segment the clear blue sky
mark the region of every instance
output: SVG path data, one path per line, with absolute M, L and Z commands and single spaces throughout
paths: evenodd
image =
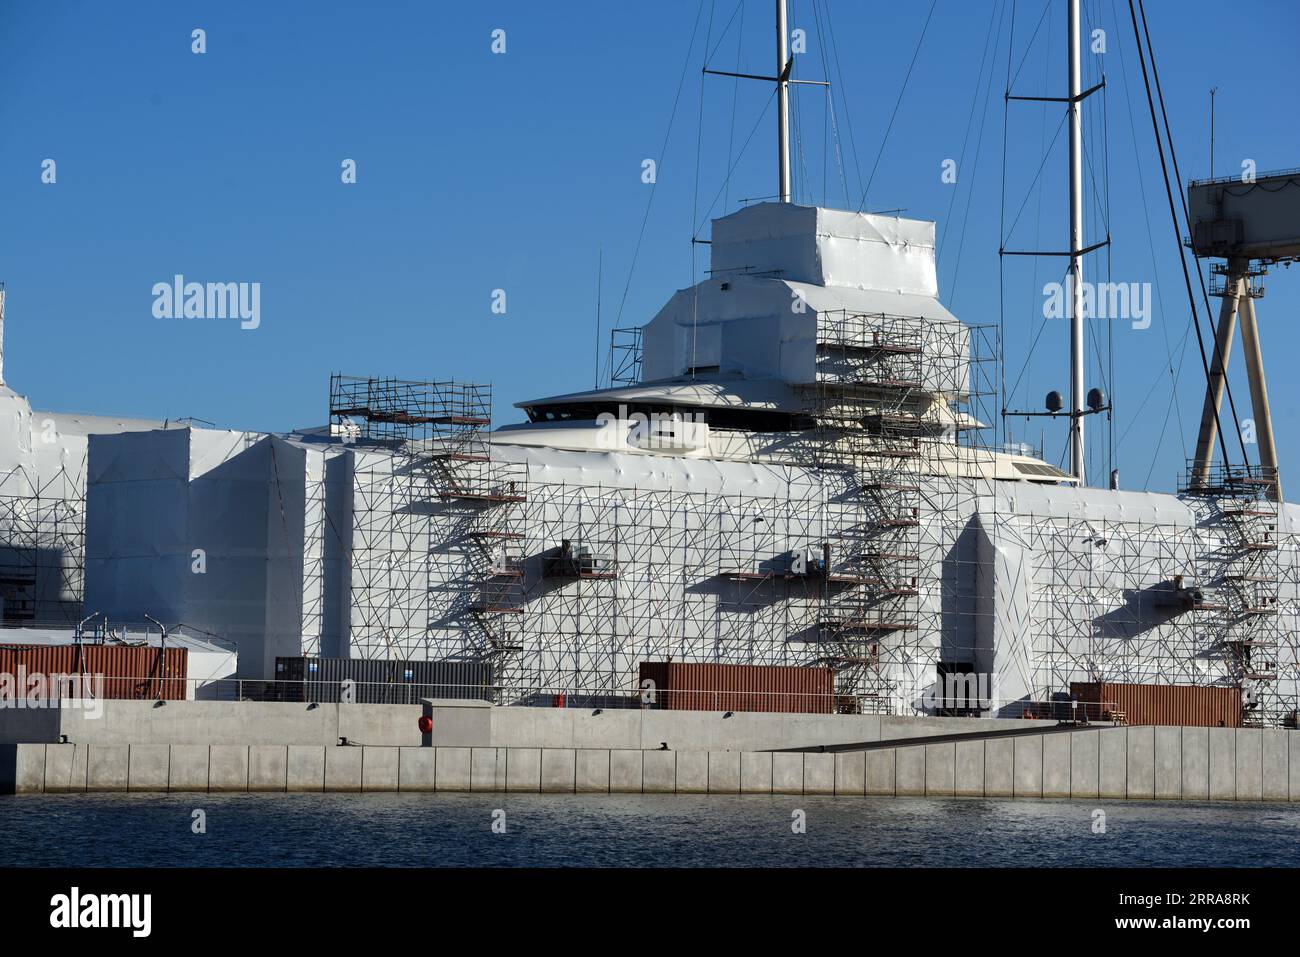
M 517 421 L 512 402 L 593 384 L 597 256 L 604 252 L 604 326 L 641 324 L 692 277 L 692 224 L 775 190 L 770 88 L 713 77 L 700 86 L 706 32 L 716 68 L 767 73 L 773 60 L 770 0 L 743 0 L 743 35 L 735 0 L 663 2 L 46 3 L 6 0 L 0 7 L 0 272 L 8 291 L 5 378 L 40 408 L 159 417 L 193 415 L 230 427 L 275 430 L 324 421 L 330 371 L 493 382 L 498 422 Z M 796 0 L 791 24 L 809 34 L 797 75 L 821 79 L 823 51 L 831 59 L 849 202 L 856 207 L 875 166 L 867 207 L 939 220 L 941 296 L 967 322 L 998 323 L 1002 127 L 1009 6 L 977 88 L 994 3 L 939 0 L 892 130 L 884 137 L 930 4 L 829 1 L 840 67 L 814 24 L 812 0 Z M 1127 486 L 1171 488 L 1193 441 L 1203 389 L 1194 345 L 1185 353 L 1177 395 L 1171 393 L 1170 353 L 1177 367 L 1189 323 L 1124 0 L 1085 0 L 1090 23 L 1108 29 L 1111 278 L 1159 285 L 1151 329 L 1114 328 L 1117 457 Z M 1293 103 L 1300 6 L 1286 0 L 1254 3 L 1250 19 L 1224 22 L 1221 2 L 1147 0 L 1184 177 L 1206 174 L 1209 87 L 1218 85 L 1217 173 L 1235 172 L 1248 157 L 1262 170 L 1300 166 L 1300 132 Z M 1064 133 L 1031 188 L 1061 108 L 1013 105 L 1008 136 L 1007 220 L 1024 208 L 1008 247 L 1062 248 L 1065 175 Z M 1039 408 L 1048 389 L 1066 389 L 1065 324 L 1040 322 L 1041 287 L 1059 263 L 1019 261 L 1006 270 L 1007 381 L 1021 380 L 1013 406 Z M 1277 270 L 1259 307 L 1284 466 L 1300 488 L 1300 455 L 1293 445 L 1300 378 L 1291 374 L 1300 273 Z M 151 287 L 178 272 L 193 280 L 261 282 L 261 328 L 153 317 Z M 1063 1 L 1018 0 L 1013 61 L 1019 95 L 1061 95 L 1065 86 Z M 798 94 L 799 200 L 846 204 L 817 87 Z M 642 159 L 661 159 L 653 204 L 630 285 L 627 279 L 651 188 L 641 183 Z M 1089 103 L 1091 177 L 1102 183 L 1101 98 Z M 1061 423 L 1046 426 L 1046 457 L 1059 462 L 1065 434 Z M 1101 478 L 1106 434 L 1095 428 L 1093 474 Z M 956 187 L 940 182 L 942 161 L 960 158 Z M 1102 233 L 1100 204 L 1090 200 L 1089 240 Z M 339 182 L 344 158 L 357 160 L 358 184 Z M 191 53 L 193 28 L 207 30 L 207 53 Z M 507 314 L 491 313 L 491 292 L 506 289 Z M 490 52 L 492 29 L 506 30 L 506 54 Z M 41 162 L 57 161 L 57 184 L 41 183 Z M 1248 415 L 1245 380 L 1235 375 L 1237 399 Z M 707 247 L 698 247 L 695 278 L 707 268 Z

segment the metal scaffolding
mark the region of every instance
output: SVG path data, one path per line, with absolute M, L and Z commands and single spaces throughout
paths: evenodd
M 1033 581 L 1031 622 L 1034 698 L 1041 701 L 1068 696 L 1071 681 L 1086 681 L 1241 688 L 1244 722 L 1258 726 L 1293 725 L 1297 708 L 1297 669 L 1300 653 L 1293 624 L 1300 594 L 1293 536 L 1284 534 L 1268 471 L 1252 466 L 1216 467 L 1207 473 L 1191 467 L 1175 506 L 1147 517 L 1118 508 L 1093 514 L 1018 515 L 1017 522 L 1034 562 L 1026 577 Z
M 1188 483 L 1188 493 L 1201 501 L 1197 523 L 1215 531 L 1201 555 L 1201 590 L 1190 607 L 1208 644 L 1223 661 L 1234 684 L 1242 689 L 1245 723 L 1260 726 L 1272 726 L 1295 721 L 1298 706 L 1294 677 L 1298 648 L 1294 632 L 1286 633 L 1280 625 L 1280 550 L 1282 546 L 1277 469 L 1270 466 L 1219 466 L 1209 471 L 1202 464 Z M 1279 668 L 1284 662 L 1290 665 L 1293 680 L 1281 686 Z M 1289 647 L 1281 654 L 1284 640 Z
M 634 694 L 640 661 L 664 659 L 799 665 L 814 663 L 803 645 L 786 637 L 808 631 L 812 621 L 803 602 L 815 586 L 813 579 L 791 569 L 791 554 L 819 539 L 819 506 L 824 490 L 814 476 L 804 473 L 774 496 L 694 492 L 678 489 L 535 482 L 526 510 L 525 615 L 520 624 L 522 651 L 502 679 L 522 694 L 541 687 L 592 702 Z M 563 557 L 581 553 L 581 562 Z
M 55 475 L 41 482 L 33 470 L 15 469 L 0 481 L 0 550 L 0 600 L 3 604 L 3 622 L 6 626 L 43 625 L 74 627 L 82 615 L 85 551 L 85 496 L 72 476 L 63 467 Z
M 564 693 L 571 704 L 630 700 L 643 660 L 830 666 L 836 673 L 837 710 L 913 713 L 928 707 L 920 698 L 944 675 L 978 667 L 1023 669 L 1027 703 L 1067 699 L 1074 681 L 1212 685 L 1244 689 L 1248 723 L 1273 725 L 1295 720 L 1298 659 L 1294 626 L 1300 587 L 1295 543 L 1259 470 L 1232 471 L 1179 497 L 1057 490 L 993 478 L 994 455 L 976 440 L 992 413 L 992 331 L 893 315 L 828 315 L 819 322 L 818 379 L 803 388 L 802 433 L 716 435 L 729 449 L 742 439 L 756 455 L 720 468 L 706 486 L 690 480 L 690 459 L 649 457 L 642 477 L 615 478 L 629 465 L 584 458 L 585 453 L 505 451 L 489 444 L 490 396 L 483 386 L 337 379 L 332 390 L 332 423 L 352 441 L 351 636 L 354 656 L 492 660 L 502 701 L 533 701 Z M 1002 465 L 1049 484 L 1043 465 Z M 1009 534 L 1019 558 L 995 557 Z
M 366 656 L 420 658 L 468 656 L 497 662 L 517 650 L 510 618 L 523 612 L 518 544 L 523 535 L 514 527 L 519 505 L 526 501 L 526 470 L 491 459 L 491 386 L 456 382 L 428 382 L 335 375 L 331 378 L 330 428 L 354 446 L 349 643 Z M 434 630 L 460 626 L 470 640 L 455 654 L 439 654 L 432 637 Z
M 975 509 L 978 415 L 961 430 L 954 426 L 963 409 L 984 410 L 994 390 L 988 369 L 994 352 L 990 330 L 903 316 L 839 312 L 819 315 L 817 382 L 805 390 L 807 413 L 816 421 L 817 440 L 810 448 L 817 468 L 843 476 L 836 493 L 824 501 L 825 534 L 815 636 L 821 660 L 837 671 L 837 692 L 860 709 L 889 712 L 909 709 L 960 646 L 957 616 L 974 614 L 974 606 L 960 607 L 960 583 L 975 576 L 959 574 L 957 536 Z
M 309 461 L 304 490 L 304 533 L 302 587 L 302 654 L 316 656 L 324 654 L 322 642 L 326 619 L 325 605 L 327 592 L 326 555 L 329 519 L 326 498 L 326 485 L 323 461 L 318 467 L 319 473 L 313 475 Z
M 366 654 L 434 658 L 493 657 L 498 663 L 497 682 L 522 701 L 532 694 L 565 693 L 593 701 L 635 693 L 639 662 L 653 660 L 830 666 L 836 671 L 841 710 L 909 712 L 949 658 L 970 645 L 971 585 L 975 556 L 957 542 L 976 505 L 975 442 L 981 404 L 994 391 L 985 364 L 993 352 L 991 333 L 954 323 L 885 315 L 827 314 L 819 317 L 817 380 L 805 387 L 804 433 L 767 438 L 796 454 L 792 463 L 761 465 L 767 492 L 700 491 L 670 484 L 651 487 L 553 480 L 529 484 L 525 465 L 495 459 L 488 443 L 490 396 L 481 386 L 334 377 L 330 421 L 356 444 L 352 533 L 352 643 Z M 366 447 L 379 445 L 386 454 L 367 457 Z M 958 575 L 954 562 L 973 563 Z

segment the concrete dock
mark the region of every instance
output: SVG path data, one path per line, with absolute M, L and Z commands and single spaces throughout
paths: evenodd
M 1152 727 L 1059 728 L 1047 722 L 694 712 L 495 708 L 479 703 L 439 702 L 416 706 L 167 703 L 176 710 L 164 722 L 153 702 L 105 702 L 112 706 L 98 722 L 83 721 L 76 712 L 44 711 L 47 740 L 0 743 L 0 793 L 132 791 L 505 791 L 575 793 L 748 793 L 1285 802 L 1300 801 L 1300 731 L 1244 728 Z M 435 715 L 433 733 L 422 736 L 416 724 L 421 713 Z M 819 754 L 820 743 L 848 748 Z

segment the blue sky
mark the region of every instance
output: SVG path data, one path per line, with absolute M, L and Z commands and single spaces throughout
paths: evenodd
M 707 44 L 714 68 L 767 73 L 774 55 L 768 0 L 641 3 L 45 3 L 5 0 L 0 6 L 0 271 L 8 292 L 5 379 L 41 408 L 158 417 L 198 416 L 226 427 L 277 430 L 324 421 L 330 371 L 493 382 L 498 422 L 517 421 L 512 402 L 594 384 L 597 259 L 603 257 L 603 328 L 646 322 L 675 289 L 691 284 L 694 224 L 776 190 L 770 88 L 699 75 Z M 939 220 L 941 297 L 967 322 L 998 324 L 1003 102 L 1011 4 L 939 0 L 888 138 L 884 136 L 931 4 L 821 0 L 816 11 L 833 24 L 839 64 L 814 22 L 812 0 L 795 0 L 791 25 L 808 31 L 797 75 L 820 80 L 824 51 L 830 61 L 848 202 L 856 208 L 869 178 L 868 208 Z M 1108 30 L 1105 57 L 1089 57 L 1089 76 L 1104 64 L 1108 93 L 1089 102 L 1090 179 L 1104 183 L 1103 116 L 1109 133 L 1110 278 L 1156 284 L 1151 328 L 1113 324 L 1116 459 L 1127 487 L 1172 488 L 1195 436 L 1203 387 L 1167 213 L 1124 0 L 1085 0 L 1089 25 Z M 1293 90 L 1300 7 L 1286 0 L 1260 2 L 1230 56 L 1214 29 L 1223 7 L 1208 0 L 1148 0 L 1148 11 L 1184 177 L 1203 176 L 1208 164 L 1208 88 L 1219 87 L 1216 173 L 1236 172 L 1248 157 L 1262 170 L 1300 166 L 1300 128 L 1284 91 Z M 1066 164 L 1059 106 L 1012 105 L 1007 137 L 1007 221 L 1021 214 L 1008 248 L 1063 248 Z M 1059 262 L 1019 260 L 1004 271 L 1007 383 L 1020 382 L 1011 406 L 1038 409 L 1048 389 L 1066 389 L 1065 324 L 1041 321 L 1042 287 Z M 1275 270 L 1259 309 L 1284 474 L 1300 465 L 1291 442 L 1300 381 L 1290 375 L 1300 274 Z M 1065 83 L 1063 0 L 1016 0 L 1014 66 L 1018 95 L 1061 95 Z M 261 282 L 261 327 L 155 318 L 151 288 L 179 273 L 192 280 Z M 798 200 L 846 205 L 821 90 L 804 86 L 797 99 Z M 1012 428 L 1060 462 L 1065 427 L 1037 420 Z M 1091 422 L 1093 476 L 1107 467 L 1105 425 Z M 660 161 L 654 197 L 631 271 L 651 188 L 640 181 L 643 158 Z M 1089 199 L 1089 242 L 1106 231 L 1096 192 Z M 1090 386 L 1110 364 L 1104 331 L 1097 328 L 1101 360 L 1090 363 Z M 956 186 L 940 181 L 943 160 L 959 160 Z M 340 183 L 342 160 L 357 161 L 358 183 Z M 207 53 L 191 53 L 193 28 L 207 30 Z M 1232 377 L 1242 414 L 1249 415 L 1245 380 Z M 491 31 L 506 30 L 506 54 L 491 53 Z M 41 183 L 41 162 L 57 161 L 57 183 Z M 707 270 L 707 246 L 695 249 L 694 279 Z M 492 313 L 492 290 L 506 290 L 507 313 Z

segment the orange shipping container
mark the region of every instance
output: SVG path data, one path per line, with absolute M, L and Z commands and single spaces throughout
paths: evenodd
M 1121 713 L 1128 725 L 1214 726 L 1241 727 L 1243 718 L 1242 693 L 1239 688 L 1210 687 L 1182 685 L 1154 685 L 1080 682 L 1071 684 L 1071 694 L 1087 712 L 1090 720 L 1110 720 L 1115 712 Z
M 639 669 L 641 687 L 645 689 L 647 681 L 653 682 L 653 706 L 669 710 L 737 711 L 800 713 L 832 713 L 834 709 L 834 672 L 829 668 L 815 667 L 666 662 L 641 662 Z
M 49 682 L 56 676 L 83 675 L 90 677 L 84 686 L 96 696 L 106 699 L 155 699 L 181 700 L 186 698 L 187 649 L 174 647 L 163 650 L 155 646 L 99 645 L 85 644 L 79 649 L 74 645 L 0 645 L 0 675 L 12 676 L 3 682 L 18 695 L 26 696 L 31 676 L 41 675 L 49 688 Z M 62 691 L 56 684 L 50 696 L 62 696 Z M 102 679 L 96 688 L 96 678 Z

